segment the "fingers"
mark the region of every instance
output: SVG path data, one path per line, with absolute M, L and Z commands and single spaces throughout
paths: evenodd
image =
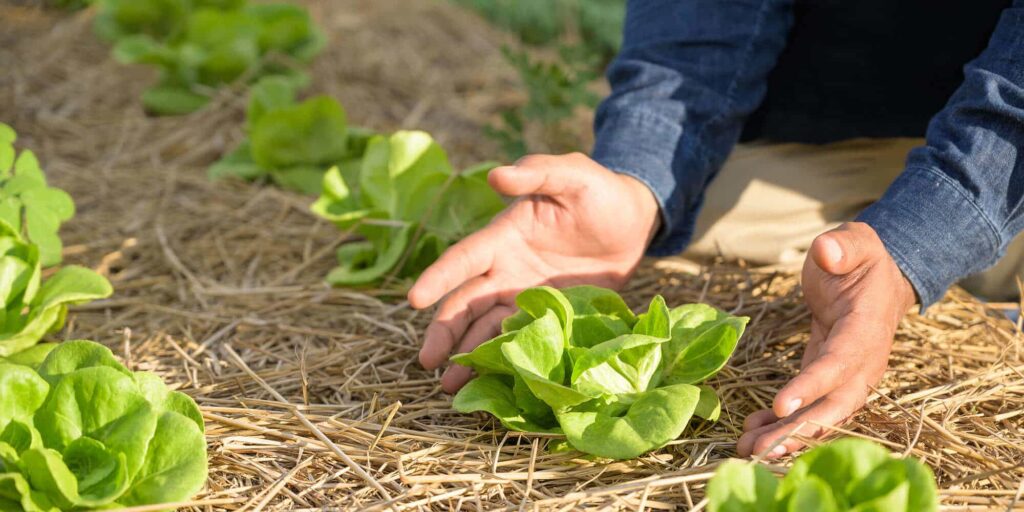
M 489 173 L 488 180 L 492 188 L 500 194 L 508 196 L 538 195 L 555 196 L 577 190 L 581 185 L 580 175 L 588 167 L 589 159 L 580 155 L 573 154 L 564 156 L 532 155 L 520 159 L 515 165 L 496 168 Z
M 410 290 L 407 297 L 412 307 L 418 309 L 429 307 L 446 295 L 468 281 L 489 271 L 494 263 L 496 248 L 501 246 L 500 228 L 490 225 L 464 239 L 444 252 L 438 260 L 425 270 Z
M 853 271 L 876 256 L 877 251 L 882 247 L 880 243 L 872 243 L 877 241 L 877 237 L 872 228 L 862 223 L 846 223 L 837 228 L 818 236 L 812 244 L 809 252 L 815 263 L 824 271 L 834 275 L 844 275 Z
M 756 430 L 766 425 L 777 422 L 779 419 L 771 409 L 764 409 L 753 413 L 745 418 L 743 428 L 744 432 Z
M 448 358 L 451 351 L 461 340 L 472 322 L 492 309 L 497 304 L 500 297 L 494 281 L 483 276 L 472 279 L 447 297 L 437 311 L 434 318 L 425 331 L 423 347 L 420 352 L 420 362 L 426 369 L 433 369 L 442 365 Z
M 866 394 L 861 387 L 851 385 L 837 390 L 796 414 L 777 422 L 766 424 L 746 432 L 737 443 L 737 452 L 742 458 L 756 454 L 763 455 L 767 458 L 775 458 L 799 449 L 804 445 L 799 440 L 786 438 L 797 434 L 807 437 L 815 437 L 821 435 L 825 430 L 824 426 L 832 426 L 840 424 L 864 404 L 866 399 Z
M 459 346 L 458 352 L 469 352 L 484 342 L 489 340 L 500 334 L 502 320 L 516 312 L 516 308 L 499 304 L 483 315 L 472 324 L 466 332 Z M 469 368 L 453 363 L 445 372 L 441 379 L 442 388 L 447 392 L 452 393 L 458 391 L 473 375 Z
M 810 363 L 817 359 L 824 343 L 825 338 L 828 332 L 817 319 L 812 319 L 810 335 L 808 342 L 801 359 L 801 370 L 805 369 Z
M 812 361 L 776 395 L 772 410 L 780 418 L 786 417 L 802 407 L 815 401 L 842 386 L 857 385 L 866 390 L 868 384 L 872 384 L 880 378 L 888 358 L 886 334 L 877 330 L 872 322 L 867 322 L 859 316 L 849 315 L 839 320 L 833 327 L 829 337 L 819 349 L 817 357 Z

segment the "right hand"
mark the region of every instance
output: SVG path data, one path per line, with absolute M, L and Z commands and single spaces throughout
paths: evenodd
M 514 299 L 519 290 L 544 284 L 561 287 L 587 283 L 619 290 L 635 270 L 658 225 L 659 207 L 651 191 L 640 180 L 610 171 L 588 157 L 579 153 L 560 156 L 535 155 L 525 157 L 513 165 L 494 168 L 487 177 L 491 186 L 502 195 L 519 197 L 487 226 L 448 249 L 433 265 L 427 268 L 408 293 L 408 301 L 419 310 L 443 301 L 426 331 L 420 361 L 426 369 L 435 369 L 447 361 L 453 349 L 466 353 L 499 333 L 501 321 L 516 311 Z M 471 378 L 471 369 L 452 364 L 441 379 L 444 391 L 455 392 Z

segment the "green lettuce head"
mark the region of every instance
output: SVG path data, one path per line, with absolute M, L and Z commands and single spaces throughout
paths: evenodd
M 882 447 L 874 442 L 855 438 L 845 438 L 812 449 L 798 457 L 785 477 L 780 480 L 761 465 L 734 460 L 721 464 L 706 488 L 710 512 L 743 512 L 753 510 L 771 512 L 801 512 L 807 510 L 827 512 L 933 512 L 939 507 L 934 476 L 929 468 L 914 458 L 895 459 Z
M 560 290 L 544 286 L 525 290 L 516 299 L 519 312 L 503 321 L 503 334 L 464 354 L 453 356 L 452 361 L 475 369 L 478 375 L 455 396 L 453 407 L 460 412 L 486 411 L 497 417 L 508 429 L 530 432 L 564 433 L 569 444 L 580 451 L 615 459 L 629 459 L 663 446 L 680 436 L 694 415 L 714 422 L 720 413 L 720 403 L 712 388 L 699 384 L 719 371 L 731 356 L 748 320 L 699 303 L 669 309 L 661 296 L 655 297 L 646 313 L 636 316 L 612 290 L 588 286 Z
M 90 341 L 71 341 L 56 345 L 39 345 L 26 357 L 0 358 L 0 510 L 48 511 L 123 507 L 186 501 L 201 489 L 208 475 L 203 419 L 194 401 L 185 394 L 169 390 L 158 376 L 145 372 L 131 372 L 118 362 L 108 348 Z

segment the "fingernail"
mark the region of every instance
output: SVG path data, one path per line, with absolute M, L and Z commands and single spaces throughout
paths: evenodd
M 802 399 L 793 399 L 788 402 L 785 412 L 785 416 L 788 416 L 799 410 L 802 405 Z
M 784 455 L 786 453 L 786 449 L 784 445 L 780 445 L 771 450 L 771 454 L 772 456 L 776 456 L 776 457 Z
M 843 260 L 843 247 L 839 245 L 839 242 L 827 237 L 821 241 L 827 259 L 835 264 L 839 264 L 839 262 Z

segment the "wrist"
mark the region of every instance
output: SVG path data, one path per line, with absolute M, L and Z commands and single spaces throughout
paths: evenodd
M 661 226 L 661 215 L 659 203 L 653 191 L 646 183 L 635 177 L 627 174 L 615 173 L 616 177 L 627 191 L 630 202 L 637 210 L 637 218 L 642 232 L 646 234 L 645 247 L 651 242 Z

